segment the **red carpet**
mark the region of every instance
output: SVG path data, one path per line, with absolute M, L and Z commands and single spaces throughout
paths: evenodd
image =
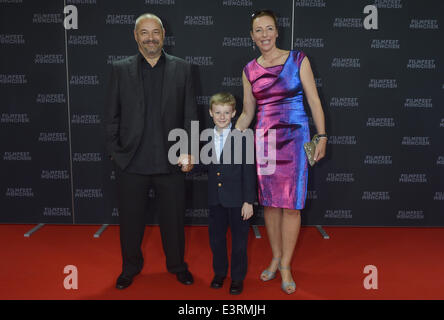
M 220 291 L 208 288 L 212 277 L 210 248 L 208 242 L 207 227 L 186 227 L 186 260 L 195 279 L 195 285 L 185 286 L 177 282 L 175 276 L 166 272 L 165 264 L 158 227 L 147 227 L 143 247 L 145 258 L 145 267 L 129 289 L 121 291 L 114 288 L 116 278 L 119 274 L 121 263 L 118 226 L 110 226 L 97 240 L 92 237 L 100 226 L 75 226 L 47 225 L 28 238 L 23 237 L 24 233 L 31 229 L 33 225 L 0 225 L 0 246 L 2 251 L 0 266 L 0 299 L 136 299 L 223 300 L 327 299 L 444 299 L 444 230 L 437 228 L 375 228 L 329 227 L 324 228 L 332 239 L 325 241 L 314 227 L 302 227 L 292 266 L 297 289 L 293 295 L 287 295 L 280 290 L 280 276 L 266 284 L 257 279 L 272 257 L 264 227 L 259 228 L 263 239 L 255 239 L 251 230 L 249 244 L 249 269 L 242 296 L 233 296 L 228 294 L 229 281 Z M 365 265 L 375 265 L 378 270 L 378 290 L 366 290 L 362 283 L 366 276 L 363 272 Z M 66 290 L 62 284 L 66 275 L 63 271 L 66 265 L 75 265 L 78 269 L 78 290 Z

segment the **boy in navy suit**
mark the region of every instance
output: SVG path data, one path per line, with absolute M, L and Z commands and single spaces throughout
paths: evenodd
M 211 96 L 209 113 L 213 120 L 214 124 L 212 151 L 216 152 L 216 157 L 212 154 L 213 161 L 207 166 L 208 172 L 208 195 L 209 215 L 208 222 L 210 245 L 213 255 L 213 263 L 214 277 L 211 283 L 211 287 L 217 289 L 222 287 L 228 271 L 228 263 L 226 237 L 228 226 L 230 226 L 232 238 L 231 271 L 231 279 L 230 294 L 240 294 L 243 289 L 243 283 L 247 270 L 247 245 L 249 229 L 249 219 L 253 214 L 253 203 L 256 198 L 256 171 L 254 163 L 254 153 L 253 140 L 248 148 L 244 139 L 241 144 L 234 143 L 235 135 L 241 136 L 240 130 L 232 129 L 231 119 L 235 116 L 235 99 L 231 93 L 219 93 Z M 247 149 L 251 153 L 247 164 Z

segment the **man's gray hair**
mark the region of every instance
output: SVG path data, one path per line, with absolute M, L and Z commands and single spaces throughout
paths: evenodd
M 160 18 L 154 14 L 150 13 L 144 13 L 137 18 L 135 22 L 135 26 L 134 28 L 136 31 L 138 23 L 142 20 L 148 18 L 150 18 L 158 20 L 159 23 L 162 28 L 163 29 L 164 29 L 163 24 Z

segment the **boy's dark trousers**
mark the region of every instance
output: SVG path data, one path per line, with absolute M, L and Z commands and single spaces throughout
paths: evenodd
M 226 277 L 228 270 L 227 234 L 228 226 L 230 227 L 232 238 L 231 271 L 231 280 L 239 281 L 245 278 L 247 270 L 247 246 L 249 230 L 249 220 L 243 220 L 241 213 L 241 207 L 227 208 L 220 205 L 209 205 L 209 215 L 208 224 L 210 245 L 213 255 L 213 268 L 215 275 Z

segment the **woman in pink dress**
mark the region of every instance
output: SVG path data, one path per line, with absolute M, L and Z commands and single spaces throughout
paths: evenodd
M 276 47 L 276 39 L 278 35 L 276 17 L 271 10 L 262 10 L 253 14 L 251 20 L 251 36 L 254 43 L 261 53 L 260 57 L 249 62 L 245 67 L 242 74 L 244 94 L 243 111 L 235 127 L 242 130 L 248 128 L 256 113 L 256 153 L 259 195 L 259 203 L 264 206 L 264 219 L 273 255 L 270 265 L 261 273 L 261 280 L 266 281 L 274 279 L 278 268 L 282 278 L 281 287 L 284 292 L 291 294 L 297 289 L 290 270 L 292 257 L 299 233 L 301 223 L 300 210 L 304 208 L 307 190 L 308 166 L 303 144 L 310 140 L 308 121 L 303 105 L 303 94 L 306 95 L 317 131 L 321 137 L 315 151 L 315 160 L 318 161 L 325 156 L 327 137 L 325 133 L 325 124 L 324 115 L 316 87 L 312 70 L 308 59 L 303 52 L 282 50 Z M 275 159 L 267 159 L 272 153 L 270 142 L 275 138 Z M 273 163 L 273 171 L 264 170 Z

